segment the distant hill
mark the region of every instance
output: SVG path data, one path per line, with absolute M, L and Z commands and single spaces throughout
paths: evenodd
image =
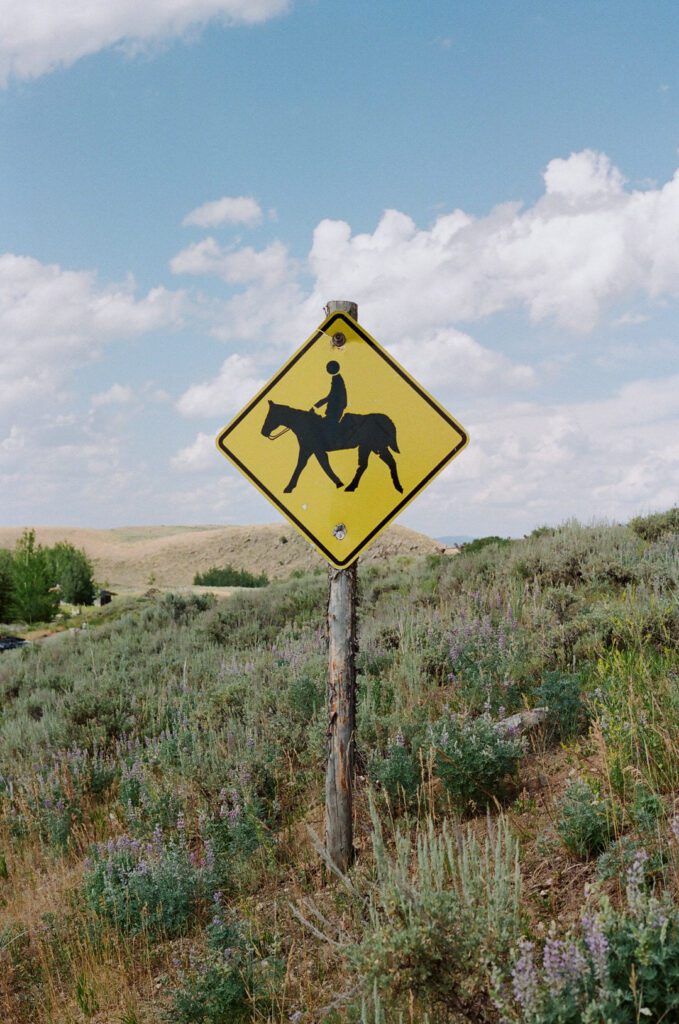
M 191 585 L 196 572 L 203 572 L 213 566 L 229 565 L 257 574 L 264 572 L 271 578 L 283 578 L 298 570 L 307 571 L 327 564 L 311 545 L 285 523 L 261 526 L 173 526 L 127 527 L 106 530 L 66 527 L 36 527 L 37 541 L 46 546 L 65 540 L 84 550 L 93 563 L 97 582 L 112 588 L 131 589 L 147 587 L 153 583 L 162 587 Z M 362 557 L 362 561 L 369 562 L 400 554 L 425 554 L 442 551 L 442 543 L 410 529 L 394 525 L 384 532 Z M 22 528 L 0 527 L 0 547 L 12 548 L 23 532 Z
M 472 541 L 474 537 L 470 535 L 447 535 L 449 536 L 437 537 L 436 539 L 440 544 L 447 547 L 461 545 Z

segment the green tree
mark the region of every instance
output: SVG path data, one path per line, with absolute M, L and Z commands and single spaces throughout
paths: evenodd
M 215 586 L 263 587 L 268 585 L 269 581 L 266 574 L 255 575 L 245 570 L 239 570 L 229 565 L 222 567 L 213 566 L 203 573 L 197 573 L 194 577 L 194 585 Z
M 10 619 L 12 588 L 12 553 L 7 549 L 0 549 L 0 622 L 6 622 Z
M 45 553 L 52 584 L 60 587 L 60 599 L 70 603 L 92 605 L 95 595 L 95 588 L 93 578 L 93 567 L 83 550 L 77 549 L 68 542 L 60 542 L 50 548 L 45 549 Z
M 58 610 L 59 594 L 49 590 L 54 585 L 51 578 L 46 550 L 41 546 L 36 544 L 34 530 L 26 530 L 14 549 L 11 571 L 12 583 L 12 596 L 11 607 L 13 616 L 28 623 L 51 620 Z

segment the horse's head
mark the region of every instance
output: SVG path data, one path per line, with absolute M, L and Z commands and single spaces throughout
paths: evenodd
M 269 408 L 261 432 L 263 436 L 270 438 L 273 432 L 283 425 L 281 415 L 281 411 L 283 407 L 269 400 L 268 404 Z

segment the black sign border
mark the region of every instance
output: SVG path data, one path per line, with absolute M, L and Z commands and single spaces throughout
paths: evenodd
M 339 311 L 328 319 L 302 347 L 218 436 L 217 445 L 227 458 L 238 467 L 273 504 L 325 555 L 329 562 L 339 568 L 345 568 L 358 558 L 359 554 L 371 543 L 373 539 L 445 466 L 468 443 L 468 433 L 396 363 L 389 356 L 370 336 L 365 333 L 357 322 Z M 362 339 L 395 372 L 452 427 L 461 435 L 460 441 L 398 504 L 343 560 L 337 559 L 313 534 L 240 460 L 225 444 L 226 438 L 265 397 L 306 353 L 334 324 L 343 323 Z

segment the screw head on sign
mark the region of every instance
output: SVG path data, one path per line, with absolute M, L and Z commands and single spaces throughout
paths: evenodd
M 334 537 L 338 540 L 342 540 L 346 537 L 347 531 L 345 524 L 337 524 L 334 528 L 332 532 Z
M 332 342 L 333 346 L 338 347 L 343 347 L 346 342 L 346 336 L 341 332 L 335 332 L 332 337 Z

